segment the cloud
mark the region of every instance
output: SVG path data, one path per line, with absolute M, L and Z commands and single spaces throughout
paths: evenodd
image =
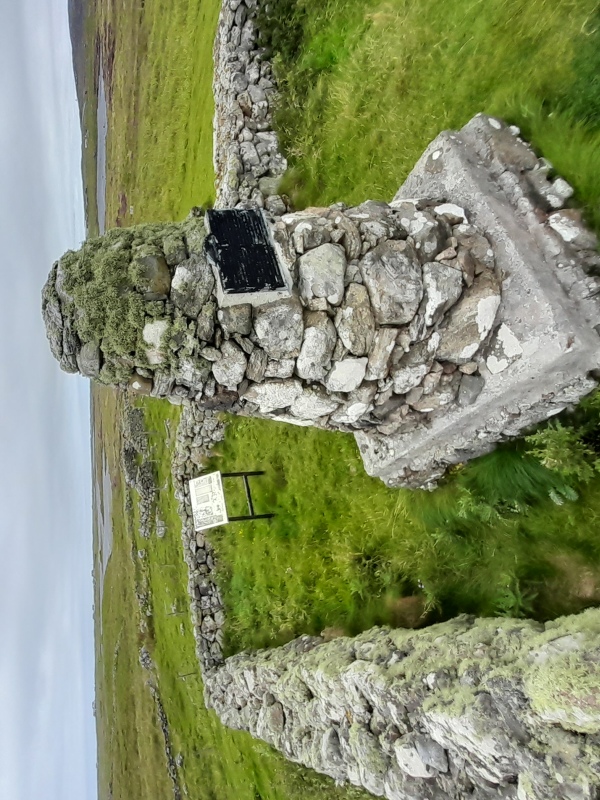
M 83 204 L 80 171 L 80 138 L 68 32 L 66 0 L 23 0 L 0 6 L 0 240 L 2 244 L 0 260 L 0 542 L 0 709 L 0 796 L 20 800 L 42 797 L 46 800 L 87 800 L 96 796 L 96 747 L 93 715 L 92 524 L 90 459 L 89 390 L 86 382 L 60 373 L 48 350 L 40 314 L 40 291 L 50 266 L 65 249 L 78 246 L 84 236 Z

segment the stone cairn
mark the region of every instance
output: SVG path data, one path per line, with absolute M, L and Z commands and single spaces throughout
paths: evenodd
M 568 203 L 573 191 L 519 136 L 519 130 L 480 114 L 459 132 L 444 132 L 432 143 L 391 203 L 369 201 L 351 209 L 341 204 L 294 213 L 277 188 L 286 166 L 271 119 L 277 95 L 272 70 L 256 42 L 256 0 L 225 0 L 215 43 L 215 165 L 218 208 L 262 209 L 280 261 L 290 276 L 290 295 L 273 302 L 220 306 L 216 279 L 205 252 L 206 231 L 201 211 L 195 208 L 184 223 L 112 231 L 55 263 L 43 293 L 43 312 L 52 351 L 64 370 L 184 405 L 171 467 L 179 506 L 197 653 L 205 682 L 206 700 L 225 724 L 266 740 L 290 759 L 391 800 L 486 798 L 593 800 L 600 796 L 599 621 L 597 610 L 548 624 L 462 618 L 422 631 L 371 630 L 354 639 L 301 638 L 285 647 L 222 659 L 224 608 L 214 574 L 214 554 L 205 535 L 195 533 L 187 485 L 224 433 L 218 410 L 355 434 L 367 471 L 391 485 L 432 487 L 449 465 L 474 457 L 573 404 L 597 385 L 600 265 L 596 239 Z

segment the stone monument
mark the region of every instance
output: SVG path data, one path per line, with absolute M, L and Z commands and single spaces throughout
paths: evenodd
M 480 114 L 459 133 L 444 133 L 434 141 L 391 203 L 368 201 L 350 209 L 343 204 L 274 214 L 249 202 L 234 210 L 194 211 L 185 222 L 113 230 L 65 255 L 54 265 L 43 293 L 43 312 L 52 352 L 65 370 L 176 402 L 197 402 L 214 409 L 355 434 L 367 471 L 392 485 L 431 487 L 449 465 L 474 457 L 573 404 L 594 388 L 600 353 L 599 259 L 594 235 L 585 228 L 576 209 L 561 209 L 571 192 L 565 180 L 548 178 L 548 168 L 509 126 Z

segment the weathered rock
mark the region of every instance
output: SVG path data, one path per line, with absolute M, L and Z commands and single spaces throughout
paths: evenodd
M 369 355 L 375 332 L 375 324 L 367 290 L 362 284 L 352 283 L 347 288 L 343 303 L 336 315 L 335 323 L 339 337 L 349 352 L 356 356 Z
M 582 223 L 580 212 L 568 209 L 557 212 L 551 215 L 548 219 L 548 225 L 567 243 L 578 249 L 596 249 L 598 245 L 598 240 L 595 234 Z
M 175 306 L 190 318 L 197 318 L 202 310 L 203 306 L 211 298 L 214 287 L 214 277 L 211 269 L 205 257 L 200 255 L 193 255 L 176 268 L 171 285 L 170 297 Z
M 171 286 L 171 275 L 166 261 L 164 256 L 153 253 L 138 256 L 135 260 L 138 276 L 138 289 L 144 294 L 146 299 L 156 299 L 168 296 Z
M 212 364 L 212 371 L 216 381 L 230 390 L 235 390 L 242 381 L 246 372 L 247 360 L 246 355 L 233 341 L 229 340 L 224 342 L 221 348 L 222 358 Z
M 466 406 L 471 405 L 476 401 L 484 387 L 485 381 L 481 375 L 464 375 L 461 381 L 458 396 L 458 402 L 460 406 Z
M 296 399 L 302 394 L 303 390 L 302 384 L 299 380 L 292 379 L 288 380 L 270 380 L 266 381 L 261 384 L 253 385 L 243 394 L 243 398 L 257 404 L 261 413 L 267 414 L 277 410 L 284 409 L 290 407 Z
M 215 320 L 217 312 L 217 307 L 216 302 L 213 298 L 204 303 L 197 318 L 197 335 L 200 340 L 207 342 L 212 341 L 215 331 Z
M 357 388 L 362 382 L 366 374 L 367 358 L 348 358 L 335 362 L 334 366 L 327 376 L 325 384 L 328 390 L 334 392 L 350 392 Z
M 424 263 L 423 270 L 423 281 L 425 293 L 425 305 L 424 316 L 426 325 L 430 326 L 438 322 L 444 314 L 448 310 L 458 301 L 461 296 L 463 288 L 463 278 L 462 271 L 438 262 Z
M 415 242 L 415 249 L 422 264 L 432 262 L 439 253 L 444 249 L 446 241 L 450 233 L 450 228 L 443 218 L 437 217 L 427 211 L 417 211 L 408 228 L 408 232 Z
M 381 380 L 387 377 L 392 353 L 395 346 L 398 333 L 398 329 L 394 328 L 381 328 L 376 331 L 372 347 L 369 356 L 367 369 L 365 378 L 368 380 Z
M 173 378 L 177 384 L 182 384 L 199 392 L 202 390 L 211 370 L 211 366 L 209 362 L 203 358 L 192 357 L 188 356 L 180 359 L 176 368 L 172 373 Z
M 299 289 L 301 298 L 307 303 L 314 298 L 324 298 L 333 306 L 340 305 L 344 295 L 344 277 L 346 266 L 346 260 L 343 248 L 334 244 L 324 244 L 302 255 L 298 262 L 299 278 Z
M 335 326 L 325 312 L 310 312 L 305 315 L 304 340 L 296 364 L 296 373 L 305 380 L 322 380 L 330 366 L 333 352 L 337 339 Z
M 81 374 L 92 379 L 99 377 L 101 366 L 101 354 L 100 347 L 93 341 L 83 345 L 76 356 L 78 369 Z
M 404 394 L 417 386 L 428 373 L 433 363 L 440 340 L 439 333 L 433 333 L 428 339 L 412 346 L 406 354 L 400 347 L 392 356 L 392 362 L 391 375 L 395 394 Z
M 294 416 L 304 420 L 315 420 L 319 418 L 330 414 L 336 410 L 340 404 L 339 400 L 326 393 L 323 389 L 310 388 L 304 390 L 293 402 L 290 408 L 290 412 Z
M 268 362 L 268 356 L 265 351 L 258 347 L 255 347 L 249 357 L 246 375 L 249 380 L 259 383 L 264 379 Z
M 440 342 L 437 354 L 438 359 L 458 364 L 470 362 L 494 326 L 501 299 L 500 283 L 492 271 L 486 269 L 475 280 L 472 286 L 466 290 L 462 298 L 450 311 L 447 319 L 440 329 Z
M 254 328 L 257 342 L 272 359 L 285 359 L 294 358 L 299 355 L 304 333 L 302 307 L 297 297 L 291 297 L 253 308 L 253 316 Z
M 269 360 L 265 372 L 265 377 L 270 378 L 276 378 L 283 379 L 291 377 L 295 371 L 296 359 L 279 359 L 277 360 Z
M 142 337 L 144 341 L 148 346 L 146 349 L 146 357 L 150 365 L 158 365 L 164 362 L 164 354 L 163 350 L 164 344 L 164 337 L 169 328 L 169 323 L 165 320 L 155 320 L 146 322 L 142 332 Z
M 423 296 L 423 285 L 420 265 L 416 252 L 410 243 L 402 240 L 392 240 L 380 244 L 360 261 L 361 274 L 368 291 L 376 320 L 381 325 L 402 325 L 410 322 L 416 313 Z
M 129 383 L 129 387 L 134 393 L 142 395 L 150 395 L 153 388 L 153 381 L 150 379 L 140 375 L 136 372 L 130 379 Z
M 250 334 L 252 330 L 252 306 L 249 304 L 238 304 L 220 309 L 217 313 L 217 317 L 223 331 L 227 335 L 232 335 L 236 333 L 246 336 Z

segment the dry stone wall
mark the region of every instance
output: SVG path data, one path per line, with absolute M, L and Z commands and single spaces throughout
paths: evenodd
M 224 606 L 215 575 L 215 555 L 206 533 L 195 532 L 187 482 L 197 476 L 210 456 L 214 445 L 223 440 L 225 433 L 225 425 L 213 411 L 204 409 L 196 404 L 186 404 L 183 408 L 177 432 L 172 462 L 172 472 L 175 496 L 178 502 L 178 512 L 181 519 L 184 556 L 188 569 L 188 588 L 191 616 L 196 647 L 196 654 L 203 674 L 223 663 L 223 628 L 225 620 Z
M 214 48 L 215 77 L 213 85 L 215 102 L 214 133 L 214 161 L 217 193 L 216 208 L 227 208 L 251 206 L 264 208 L 273 213 L 282 214 L 287 210 L 286 200 L 278 194 L 279 181 L 287 168 L 287 161 L 279 151 L 278 138 L 273 126 L 273 115 L 277 94 L 271 65 L 264 57 L 264 50 L 258 46 L 255 20 L 258 0 L 225 0 L 222 6 Z
M 596 800 L 600 795 L 600 611 L 596 609 L 542 625 L 534 621 L 460 618 L 419 631 L 376 628 L 355 637 L 330 641 L 304 636 L 279 649 L 240 654 L 228 659 L 223 667 L 205 676 L 205 701 L 229 727 L 245 730 L 271 744 L 289 759 L 390 800 L 453 800 L 499 798 L 519 800 Z

